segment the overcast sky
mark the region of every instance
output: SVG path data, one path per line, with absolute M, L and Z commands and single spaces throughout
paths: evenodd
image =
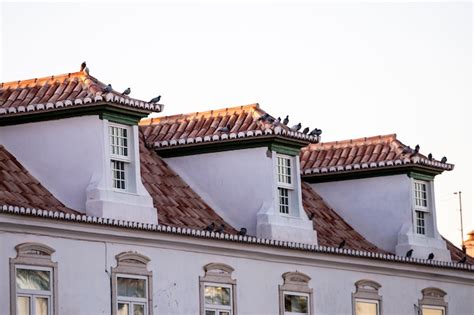
M 323 142 L 394 133 L 407 145 L 420 145 L 422 154 L 432 153 L 436 159 L 446 155 L 449 162 L 456 164 L 455 170 L 436 177 L 436 201 L 440 231 L 459 247 L 460 243 L 458 199 L 452 192 L 462 190 L 465 231 L 474 229 L 472 209 L 472 13 L 470 2 L 458 3 L 327 3 L 260 2 L 248 3 L 179 2 L 152 3 L 12 3 L 4 2 L 0 7 L 1 35 L 0 82 L 25 79 L 77 71 L 82 61 L 87 60 L 91 74 L 120 91 L 131 86 L 133 97 L 147 100 L 161 93 L 166 114 L 201 111 L 258 102 L 262 108 L 275 116 L 290 115 L 291 122 L 322 128 Z

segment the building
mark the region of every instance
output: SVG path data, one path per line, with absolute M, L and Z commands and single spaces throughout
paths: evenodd
M 394 134 L 327 143 L 322 142 L 317 131 L 312 135 L 293 130 L 261 109 L 258 104 L 181 115 L 146 118 L 150 113 L 163 111 L 163 105 L 134 99 L 112 90 L 85 71 L 62 75 L 0 84 L 0 280 L 0 314 L 135 314 L 190 314 L 213 315 L 258 314 L 328 314 L 387 315 L 391 314 L 466 315 L 474 313 L 474 260 L 441 236 L 437 230 L 434 183 L 435 176 L 453 169 L 454 165 L 437 160 L 403 144 Z

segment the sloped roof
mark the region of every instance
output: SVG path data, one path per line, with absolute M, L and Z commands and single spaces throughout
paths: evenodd
M 33 114 L 40 111 L 50 111 L 89 106 L 99 103 L 107 102 L 122 107 L 148 113 L 155 111 L 158 112 L 162 110 L 162 105 L 158 104 L 154 104 L 131 98 L 113 90 L 105 94 L 103 91 L 106 85 L 87 73 L 82 71 L 27 80 L 0 83 L 0 118 L 5 115 Z
M 375 245 L 371 243 L 356 231 L 337 214 L 334 210 L 330 208 L 318 194 L 311 188 L 309 184 L 302 182 L 302 194 L 303 206 L 307 214 L 309 215 L 313 214 L 313 226 L 317 232 L 318 244 L 324 246 L 337 247 L 344 239 L 345 243 L 344 248 L 373 252 L 386 253 L 384 250 L 380 249 Z
M 148 118 L 140 120 L 140 125 L 144 131 L 147 143 L 153 143 L 157 149 L 174 146 L 190 145 L 208 142 L 216 142 L 234 140 L 244 138 L 250 138 L 276 136 L 314 143 L 318 142 L 318 138 L 298 132 L 291 131 L 289 127 L 282 124 L 272 123 L 268 121 L 259 121 L 258 118 L 262 117 L 266 112 L 262 110 L 258 104 L 250 104 L 252 105 L 241 106 L 208 111 L 160 117 Z M 218 132 L 218 129 L 230 125 L 231 128 L 229 133 Z
M 8 152 L 4 146 L 0 145 L 0 203 L 5 204 L 28 208 L 46 209 L 59 212 L 68 213 L 79 213 L 67 207 L 57 199 L 35 178 Z
M 417 165 L 441 171 L 454 169 L 454 164 L 443 163 L 435 159 L 429 160 L 428 157 L 410 148 L 402 143 L 397 139 L 396 134 L 390 134 L 363 138 L 314 144 L 310 144 L 301 150 L 300 159 L 303 176 L 325 175 L 330 173 L 358 171 L 366 169 L 396 167 L 406 165 Z
M 148 191 L 153 199 L 154 205 L 158 211 L 158 220 L 160 224 L 178 227 L 184 227 L 202 229 L 213 222 L 217 228 L 223 223 L 225 227 L 224 231 L 233 234 L 237 231 L 228 224 L 207 205 L 176 173 L 169 168 L 165 161 L 162 160 L 152 148 L 147 148 L 140 136 L 140 156 L 142 181 L 145 187 Z

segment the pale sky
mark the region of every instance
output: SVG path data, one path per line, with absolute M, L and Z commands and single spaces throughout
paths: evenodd
M 275 116 L 290 115 L 290 124 L 298 122 L 323 129 L 322 141 L 329 141 L 396 133 L 401 141 L 413 147 L 419 143 L 422 153 L 432 153 L 437 160 L 444 156 L 457 167 L 436 177 L 436 201 L 439 230 L 459 247 L 460 243 L 458 200 L 453 191 L 463 191 L 464 231 L 474 230 L 474 218 L 472 214 L 472 147 L 472 3 L 376 3 L 310 2 L 296 3 L 292 1 L 231 3 L 170 1 L 153 3 L 47 3 L 3 2 L 0 6 L 1 35 L 0 82 L 78 71 L 82 61 L 87 60 L 91 75 L 121 91 L 131 86 L 132 97 L 148 100 L 160 93 L 165 107 L 164 114 L 201 111 L 258 102 L 262 108 Z

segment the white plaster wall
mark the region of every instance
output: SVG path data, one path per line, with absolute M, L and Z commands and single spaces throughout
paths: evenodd
M 411 183 L 410 179 L 406 174 L 398 175 L 386 176 L 340 181 L 311 184 L 312 188 L 356 230 L 373 243 L 379 247 L 391 252 L 395 252 L 395 248 L 398 240 L 398 234 L 403 224 L 412 222 L 411 193 Z
M 91 235 L 86 236 L 91 240 L 78 240 L 73 237 L 51 237 L 47 235 L 29 235 L 18 231 L 17 233 L 5 232 L 0 234 L 0 289 L 0 314 L 5 315 L 9 314 L 9 276 L 8 259 L 16 256 L 14 248 L 17 244 L 29 241 L 43 243 L 55 249 L 52 260 L 58 262 L 59 274 L 59 314 L 83 315 L 110 314 L 111 301 L 110 292 L 110 279 L 105 270 L 110 271 L 116 264 L 115 255 L 125 251 L 135 251 L 150 257 L 149 270 L 153 271 L 153 306 L 154 314 L 165 314 L 194 315 L 199 314 L 199 276 L 203 275 L 203 266 L 211 262 L 218 262 L 227 264 L 234 268 L 233 278 L 237 280 L 237 305 L 238 315 L 278 315 L 278 285 L 282 283 L 281 275 L 289 270 L 303 272 L 311 277 L 310 286 L 314 291 L 313 302 L 315 315 L 347 315 L 352 313 L 351 298 L 355 282 L 362 279 L 369 279 L 381 284 L 380 294 L 383 298 L 383 315 L 414 314 L 413 306 L 421 296 L 421 290 L 427 287 L 437 287 L 447 292 L 446 300 L 449 306 L 449 315 L 469 315 L 474 313 L 474 280 L 470 273 L 459 271 L 457 275 L 466 277 L 462 282 L 454 279 L 442 280 L 433 268 L 433 275 L 418 276 L 395 271 L 391 273 L 371 268 L 369 259 L 365 270 L 356 270 L 339 263 L 323 265 L 316 261 L 294 257 L 289 261 L 280 261 L 270 253 L 260 255 L 230 249 L 235 244 L 229 244 L 229 250 L 216 251 L 204 246 L 201 250 L 191 249 L 184 245 L 178 245 L 182 237 L 176 237 L 177 243 L 173 245 L 156 242 L 144 242 L 139 238 L 116 239 L 112 241 L 106 238 L 93 240 Z
M 201 197 L 228 222 L 236 228 L 246 227 L 249 234 L 256 235 L 256 214 L 265 202 L 273 204 L 274 192 L 275 188 L 273 163 L 271 157 L 267 157 L 267 147 L 246 149 L 179 157 L 167 158 L 165 160 L 173 170 L 177 172 Z

